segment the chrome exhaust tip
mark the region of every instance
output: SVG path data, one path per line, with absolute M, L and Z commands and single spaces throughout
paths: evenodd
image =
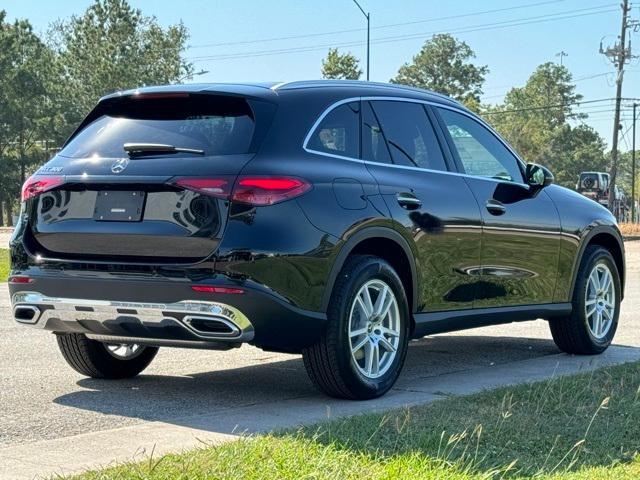
M 41 313 L 40 309 L 34 306 L 28 305 L 16 305 L 13 310 L 13 314 L 15 321 L 22 323 L 31 324 L 35 324 L 39 320 Z
M 198 335 L 203 337 L 212 336 L 233 337 L 240 336 L 241 332 L 237 326 L 232 322 L 225 318 L 220 317 L 200 316 L 190 315 L 183 318 L 183 323 Z

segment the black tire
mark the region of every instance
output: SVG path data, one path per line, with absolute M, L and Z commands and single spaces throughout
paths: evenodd
M 158 352 L 158 347 L 141 346 L 136 355 L 128 359 L 118 358 L 108 351 L 107 347 L 104 343 L 89 339 L 83 334 L 72 333 L 56 335 L 59 348 L 67 363 L 76 371 L 83 375 L 94 378 L 111 379 L 121 379 L 134 377 L 144 370 L 150 363 Z
M 376 257 L 362 255 L 349 258 L 338 276 L 333 289 L 327 314 L 328 322 L 326 330 L 316 344 L 303 350 L 303 358 L 306 369 L 312 381 L 320 390 L 333 397 L 351 399 L 369 399 L 381 396 L 391 388 L 397 379 L 405 360 L 410 332 L 410 313 L 405 292 L 401 281 L 394 269 L 385 261 Z M 369 379 L 359 371 L 352 356 L 348 332 L 351 307 L 360 288 L 369 281 L 375 279 L 382 280 L 393 292 L 398 306 L 399 318 L 399 335 L 396 353 L 387 370 L 379 378 Z
M 555 343 L 562 351 L 572 354 L 589 355 L 599 354 L 606 350 L 611 343 L 617 329 L 620 307 L 621 288 L 619 273 L 615 262 L 610 252 L 602 247 L 594 245 L 586 247 L 579 269 L 574 288 L 572 303 L 572 312 L 570 316 L 552 319 L 549 322 L 551 332 Z M 607 334 L 602 338 L 596 338 L 589 328 L 585 305 L 587 298 L 587 284 L 590 274 L 598 264 L 604 264 L 612 274 L 615 295 L 614 312 L 611 325 Z

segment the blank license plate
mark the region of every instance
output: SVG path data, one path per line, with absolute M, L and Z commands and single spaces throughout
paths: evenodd
M 139 191 L 99 191 L 97 195 L 94 211 L 94 220 L 99 221 L 141 221 L 143 212 L 145 197 L 145 192 Z

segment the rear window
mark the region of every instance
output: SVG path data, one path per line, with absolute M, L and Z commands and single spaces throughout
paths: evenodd
M 122 146 L 126 143 L 145 143 L 168 144 L 178 147 L 202 150 L 208 155 L 225 155 L 249 153 L 255 125 L 253 113 L 246 100 L 241 98 L 209 95 L 176 95 L 160 97 L 151 95 L 139 98 L 130 97 L 114 102 L 95 112 L 98 116 L 71 140 L 59 154 L 67 157 L 82 158 L 94 156 L 103 157 L 122 157 L 126 154 Z M 185 154 L 176 153 L 171 155 L 180 156 Z

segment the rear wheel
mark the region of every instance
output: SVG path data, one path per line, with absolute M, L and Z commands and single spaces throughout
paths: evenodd
M 60 350 L 67 363 L 75 370 L 83 375 L 95 378 L 116 379 L 130 378 L 136 376 L 148 366 L 158 352 L 158 348 L 134 344 L 108 344 L 89 339 L 83 334 L 74 333 L 70 334 L 58 334 L 57 339 Z
M 604 351 L 611 343 L 615 334 L 618 324 L 621 290 L 619 274 L 614 260 L 609 251 L 599 246 L 589 246 L 585 251 L 579 270 L 574 290 L 572 314 L 568 317 L 553 319 L 549 322 L 552 335 L 557 346 L 565 352 L 575 354 L 598 354 Z
M 316 386 L 330 396 L 353 399 L 365 399 L 378 397 L 390 389 L 398 377 L 406 355 L 409 332 L 409 311 L 403 286 L 397 274 L 386 261 L 372 256 L 354 256 L 347 261 L 335 284 L 328 311 L 328 323 L 327 330 L 316 344 L 303 351 L 304 363 L 310 377 Z

